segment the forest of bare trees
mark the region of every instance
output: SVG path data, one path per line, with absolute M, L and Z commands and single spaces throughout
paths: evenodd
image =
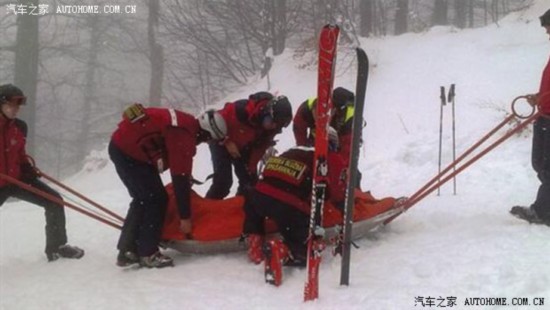
M 220 100 L 236 87 L 258 78 L 264 68 L 266 55 L 278 56 L 287 48 L 314 51 L 316 34 L 322 25 L 330 22 L 340 24 L 350 38 L 397 35 L 409 32 L 424 32 L 435 26 L 449 26 L 459 28 L 479 27 L 496 22 L 507 13 L 529 5 L 531 0 L 266 0 L 164 0 L 116 1 L 122 12 L 95 14 L 56 12 L 58 6 L 97 5 L 100 10 L 114 1 L 92 0 L 78 2 L 50 0 L 0 0 L 0 84 L 13 83 L 23 89 L 29 101 L 21 117 L 29 123 L 29 149 L 44 171 L 60 176 L 75 172 L 92 149 L 102 149 L 108 141 L 125 105 L 137 101 L 152 105 L 170 106 L 195 113 Z M 48 7 L 46 14 L 32 14 L 23 8 Z M 126 12 L 127 5 L 136 9 Z

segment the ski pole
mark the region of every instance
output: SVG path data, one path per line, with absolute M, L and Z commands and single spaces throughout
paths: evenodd
M 65 206 L 99 221 L 110 226 L 118 229 L 122 229 L 121 226 L 106 219 L 96 215 L 82 208 L 78 207 L 55 196 L 35 188 L 30 185 L 16 179 L 10 176 L 0 173 L 0 178 L 5 180 L 28 191 L 40 196 L 53 202 L 61 206 Z
M 442 174 L 441 173 L 442 153 L 442 141 L 443 121 L 443 107 L 444 107 L 446 103 L 445 92 L 445 87 L 441 85 L 440 90 L 440 112 L 439 141 L 439 145 L 438 166 L 438 175 Z M 439 196 L 440 194 L 440 190 L 438 189 L 437 195 Z
M 452 105 L 452 145 L 453 163 L 456 159 L 456 139 L 455 118 L 455 84 L 451 84 L 448 95 L 448 102 L 453 104 Z M 457 194 L 456 181 L 456 177 L 454 177 L 453 180 L 453 194 L 455 195 Z M 453 166 L 453 171 L 457 170 Z

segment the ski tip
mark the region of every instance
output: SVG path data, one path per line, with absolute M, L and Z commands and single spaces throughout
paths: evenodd
M 361 58 L 368 59 L 368 57 L 364 49 L 360 47 L 356 47 L 356 53 L 358 58 Z

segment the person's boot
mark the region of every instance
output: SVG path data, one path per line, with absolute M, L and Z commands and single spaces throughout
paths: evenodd
M 116 265 L 120 267 L 127 267 L 135 264 L 139 264 L 139 258 L 136 253 L 135 253 L 131 251 L 119 251 L 119 253 L 117 257 L 117 260 Z
M 55 261 L 56 260 L 61 257 L 65 258 L 78 259 L 82 258 L 85 254 L 84 250 L 75 246 L 71 246 L 71 245 L 66 244 L 58 247 L 57 249 L 51 250 L 46 251 L 46 255 L 49 262 Z
M 518 218 L 526 221 L 532 224 L 545 224 L 549 226 L 550 226 L 550 221 L 546 221 L 538 216 L 534 209 L 531 207 L 514 206 L 510 211 L 511 214 Z
M 264 273 L 266 283 L 268 283 L 276 286 L 280 286 L 282 282 L 282 267 L 286 262 L 289 258 L 289 250 L 287 246 L 279 239 L 274 239 L 276 240 L 271 240 L 265 243 L 263 247 L 263 251 L 265 256 L 265 260 Z
M 255 264 L 259 264 L 263 261 L 264 257 L 262 250 L 262 245 L 264 241 L 264 240 L 263 236 L 256 234 L 251 234 L 247 237 L 246 242 L 248 246 L 248 250 L 247 252 L 249 260 Z
M 139 262 L 140 266 L 150 268 L 162 268 L 170 266 L 174 266 L 173 260 L 171 257 L 161 254 L 159 250 L 153 254 L 149 256 L 140 257 Z

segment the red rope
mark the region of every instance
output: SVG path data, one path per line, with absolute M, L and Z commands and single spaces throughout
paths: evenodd
M 512 109 L 513 113 L 507 117 L 493 129 L 471 147 L 462 155 L 450 164 L 442 171 L 435 176 L 411 196 L 407 201 L 404 209 L 407 210 L 423 199 L 428 195 L 464 170 L 517 132 L 523 129 L 537 118 L 543 114 L 538 110 L 535 114 L 536 109 L 533 109 L 531 115 L 521 115 L 516 112 L 516 104 L 519 99 L 527 99 L 527 96 L 518 96 L 512 102 Z M 506 124 L 516 117 L 525 120 L 487 147 L 457 169 L 443 179 L 440 179 L 448 172 L 455 167 L 463 160 L 502 128 Z M 387 224 L 394 220 L 399 215 L 395 215 L 383 224 Z
M 90 199 L 73 189 L 69 187 L 57 180 L 39 170 L 39 174 L 46 179 L 51 182 L 67 191 L 72 194 L 89 203 L 95 207 L 116 219 L 122 222 L 124 222 L 124 218 L 117 214 L 104 207 Z
M 121 226 L 108 220 L 98 216 L 86 210 L 76 206 L 59 198 L 48 193 L 46 193 L 29 185 L 14 178 L 10 176 L 0 173 L 0 178 L 5 180 L 26 190 L 38 195 L 55 203 L 61 206 L 65 206 L 90 217 L 103 223 L 115 228 L 119 229 L 123 228 Z
M 455 171 L 444 178 L 440 181 L 433 185 L 432 187 L 416 197 L 415 199 L 409 200 L 404 209 L 408 209 L 420 201 L 435 190 L 441 186 L 482 157 L 505 141 L 513 135 L 524 128 L 540 116 L 540 112 L 538 112 L 533 115 L 508 132 L 500 138 L 494 142 L 485 149 L 473 157 L 468 161 L 461 166 Z

